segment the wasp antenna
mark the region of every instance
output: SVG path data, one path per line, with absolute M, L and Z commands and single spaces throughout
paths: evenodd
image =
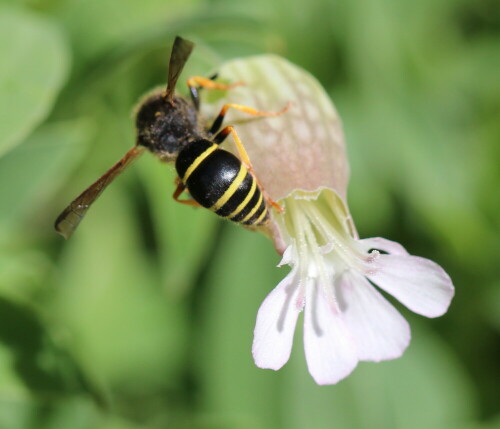
M 169 64 L 167 87 L 165 97 L 168 100 L 172 100 L 177 81 L 194 47 L 194 43 L 178 36 L 175 39 L 172 49 Z

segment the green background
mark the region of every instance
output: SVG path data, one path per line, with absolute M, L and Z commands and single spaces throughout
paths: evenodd
M 0 429 L 273 428 L 429 428 L 488 429 L 500 427 L 499 403 L 500 357 L 499 219 L 500 153 L 499 7 L 494 0 L 357 0 L 353 1 L 289 0 L 220 1 L 184 0 L 4 0 L 0 2 L 0 388 Z M 185 73 L 204 75 L 229 58 L 269 52 L 280 54 L 315 75 L 330 95 L 343 119 L 352 173 L 348 200 L 361 237 L 381 236 L 401 242 L 412 253 L 436 260 L 453 278 L 458 293 L 445 317 L 429 321 L 402 309 L 412 326 L 414 340 L 402 359 L 378 364 L 362 363 L 350 377 L 335 386 L 318 387 L 307 373 L 299 331 L 290 362 L 278 373 L 255 368 L 250 351 L 256 312 L 262 300 L 288 270 L 275 268 L 279 258 L 266 238 L 218 219 L 210 212 L 177 205 L 170 199 L 175 172 L 146 155 L 112 185 L 93 208 L 73 238 L 66 242 L 52 231 L 53 221 L 65 205 L 135 143 L 131 111 L 142 93 L 165 81 L 169 48 L 176 33 L 198 43 Z

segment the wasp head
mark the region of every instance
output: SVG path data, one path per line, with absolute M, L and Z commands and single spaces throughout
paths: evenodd
M 165 161 L 174 161 L 181 149 L 190 141 L 199 137 L 200 133 L 198 125 L 198 115 L 196 110 L 193 105 L 183 98 L 179 96 L 175 96 L 167 100 L 163 91 L 158 91 L 148 96 L 140 103 L 136 114 L 137 144 L 145 147 Z

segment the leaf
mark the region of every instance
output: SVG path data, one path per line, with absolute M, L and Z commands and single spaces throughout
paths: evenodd
M 175 188 L 174 183 L 175 174 L 173 168 L 148 157 L 149 159 L 142 161 L 139 168 L 144 178 L 143 182 L 149 198 L 154 223 L 155 234 L 159 249 L 159 260 L 164 284 L 167 289 L 175 295 L 185 293 L 195 286 L 195 282 L 205 261 L 209 256 L 209 251 L 213 248 L 217 229 L 221 222 L 216 215 L 200 208 L 193 208 L 175 202 L 172 197 Z
M 482 303 L 482 310 L 492 326 L 500 333 L 500 283 L 497 279 L 483 292 Z
M 53 341 L 46 326 L 36 312 L 29 307 L 0 297 L 0 343 L 6 348 L 0 351 L 0 376 L 3 380 L 0 386 L 0 396 L 7 397 L 11 399 L 22 396 L 27 389 L 37 393 L 65 395 L 81 393 L 91 394 L 98 403 L 102 401 L 100 394 L 77 361 L 65 350 Z
M 83 148 L 90 133 L 90 124 L 84 120 L 55 123 L 41 127 L 22 145 L 12 150 L 0 159 L 0 217 L 0 221 L 5 222 L 13 221 L 17 217 L 28 213 L 39 212 L 39 207 L 45 206 L 48 198 L 61 187 L 65 178 L 83 153 Z
M 37 397 L 26 395 L 9 398 L 0 396 L 0 428 L 5 429 L 90 429 L 138 429 L 140 427 L 110 413 L 104 413 L 91 402 L 88 397 L 83 396 L 77 397 L 49 397 L 41 396 Z
M 262 428 L 272 428 L 279 427 L 279 407 L 281 403 L 279 385 L 280 375 L 272 371 L 263 371 L 255 366 L 251 355 L 252 334 L 259 303 L 274 286 L 284 271 L 275 268 L 278 258 L 270 243 L 259 234 L 251 233 L 236 225 L 227 224 L 220 242 L 219 250 L 210 265 L 210 269 L 205 285 L 206 297 L 200 297 L 201 322 L 202 330 L 196 343 L 195 354 L 204 358 L 197 361 L 201 371 L 203 410 L 211 414 L 216 414 L 222 420 L 217 427 Z
M 476 411 L 474 392 L 464 370 L 447 348 L 444 343 L 427 330 L 414 329 L 413 343 L 402 358 L 392 361 L 377 363 L 361 363 L 348 378 L 335 386 L 319 387 L 314 383 L 307 372 L 302 351 L 295 350 L 289 365 L 285 370 L 286 378 L 284 402 L 290 411 L 286 413 L 285 428 L 296 429 L 305 427 L 347 429 L 390 429 L 394 428 L 417 429 L 425 427 L 436 429 L 447 429 L 456 427 L 463 422 L 470 420 Z
M 75 353 L 90 366 L 91 370 L 112 386 L 119 386 L 129 392 L 133 392 L 164 387 L 174 382 L 182 364 L 187 323 L 184 319 L 184 309 L 179 303 L 168 300 L 163 294 L 156 274 L 141 245 L 140 231 L 134 216 L 129 196 L 124 194 L 121 180 L 117 180 L 106 192 L 106 197 L 97 201 L 77 232 L 65 244 L 63 257 L 60 262 L 60 288 L 54 304 L 53 312 L 76 338 Z
M 460 429 L 500 429 L 500 414 L 496 414 L 496 415 L 486 421 L 477 422 L 466 424 L 462 426 L 460 426 Z
M 18 144 L 48 115 L 65 80 L 69 64 L 69 53 L 64 40 L 58 30 L 50 21 L 29 13 L 2 8 L 0 12 L 0 52 L 2 52 L 2 67 L 0 71 L 0 92 L 2 100 L 0 107 L 0 156 Z
M 79 2 L 61 2 L 55 13 L 69 35 L 77 55 L 77 68 L 83 65 L 85 61 L 89 61 L 120 43 L 133 44 L 154 29 L 169 31 L 173 27 L 177 25 L 181 15 L 189 15 L 199 0 L 175 0 L 167 2 L 163 0 L 153 0 L 146 2 L 137 2 L 133 0 L 91 0 L 83 3 Z M 89 31 L 88 23 L 92 23 L 92 31 Z M 168 38 L 164 46 L 168 46 Z M 169 25 L 169 20 L 175 23 Z

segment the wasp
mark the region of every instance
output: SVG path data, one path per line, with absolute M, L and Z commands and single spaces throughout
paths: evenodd
M 257 179 L 246 151 L 234 127 L 230 125 L 221 129 L 227 111 L 232 108 L 254 116 L 277 116 L 287 111 L 289 104 L 277 112 L 260 111 L 248 106 L 230 103 L 224 105 L 211 126 L 204 127 L 199 118 L 200 98 L 199 93 L 202 88 L 228 90 L 245 83 L 241 82 L 226 84 L 216 82 L 217 74 L 209 78 L 194 76 L 187 80 L 190 96 L 190 100 L 174 93 L 177 81 L 194 47 L 194 43 L 177 36 L 172 47 L 169 63 L 167 87 L 153 92 L 140 103 L 136 113 L 136 126 L 137 134 L 136 145 L 131 149 L 113 166 L 66 207 L 56 220 L 54 229 L 66 238 L 71 236 L 92 204 L 112 181 L 120 174 L 146 149 L 158 156 L 162 162 L 175 162 L 177 188 L 173 195 L 175 201 L 188 205 L 205 207 L 220 216 L 248 227 L 264 226 L 270 219 L 270 206 L 282 211 L 281 207 L 267 195 Z M 219 147 L 230 134 L 234 140 L 240 158 Z M 186 198 L 179 198 L 184 191 L 190 195 Z

